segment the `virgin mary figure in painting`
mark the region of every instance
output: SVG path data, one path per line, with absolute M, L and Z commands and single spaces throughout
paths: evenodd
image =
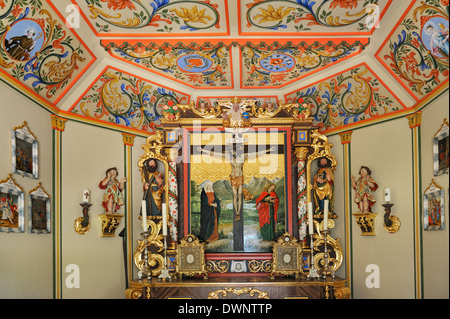
M 268 241 L 273 241 L 275 238 L 275 231 L 277 220 L 277 213 L 279 206 L 279 199 L 275 191 L 276 189 L 275 184 L 270 184 L 266 186 L 260 196 L 257 198 L 256 205 L 259 215 L 259 219 L 260 231 L 262 239 Z
M 204 241 L 211 242 L 216 241 L 219 237 L 218 230 L 219 218 L 221 210 L 220 201 L 216 196 L 211 182 L 206 182 L 201 193 L 201 200 L 200 223 L 200 232 L 199 239 Z
M 107 170 L 105 174 L 105 178 L 99 183 L 99 188 L 105 190 L 103 197 L 102 204 L 105 210 L 105 213 L 114 213 L 119 210 L 124 203 L 122 192 L 124 188 L 124 185 L 127 180 L 124 176 L 120 182 L 117 180 L 118 172 L 117 167 L 112 167 Z

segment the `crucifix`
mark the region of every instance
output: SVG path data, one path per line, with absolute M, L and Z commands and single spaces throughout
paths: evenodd
M 244 172 L 243 167 L 245 162 L 267 154 L 276 150 L 275 146 L 261 150 L 256 152 L 246 153 L 244 144 L 247 140 L 242 135 L 249 129 L 244 127 L 226 127 L 225 130 L 232 134 L 232 138 L 227 139 L 225 145 L 225 152 L 216 152 L 209 150 L 207 150 L 199 146 L 197 151 L 219 159 L 224 160 L 231 165 L 230 183 L 232 188 L 233 210 L 233 247 L 235 251 L 244 251 L 244 226 L 243 205 L 244 199 L 252 199 L 253 197 L 244 187 Z M 236 101 L 231 106 L 231 112 L 242 114 L 243 112 L 236 111 Z M 242 102 L 239 108 L 243 108 L 244 104 Z M 234 119 L 236 124 L 239 119 Z

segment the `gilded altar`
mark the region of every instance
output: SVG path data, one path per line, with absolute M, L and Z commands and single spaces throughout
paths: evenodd
M 143 148 L 144 154 L 138 161 L 145 192 L 141 217 L 144 226 L 143 239 L 139 240 L 134 251 L 134 261 L 139 273 L 139 279 L 131 281 L 126 298 L 167 298 L 184 287 L 203 287 L 202 293 L 194 294 L 198 298 L 213 298 L 234 295 L 239 298 L 276 296 L 306 296 L 310 298 L 340 298 L 349 296 L 346 280 L 335 276 L 343 261 L 343 253 L 339 239 L 333 238 L 332 233 L 338 213 L 334 208 L 334 173 L 337 163 L 327 138 L 311 126 L 310 107 L 307 103 L 299 104 L 258 105 L 257 100 L 234 97 L 228 100 L 218 100 L 211 106 L 199 103 L 168 105 L 164 107 L 163 128 L 147 138 Z M 274 293 L 276 287 L 292 287 L 284 292 Z

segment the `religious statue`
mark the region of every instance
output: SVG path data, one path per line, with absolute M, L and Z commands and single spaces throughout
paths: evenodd
M 113 213 L 117 212 L 124 203 L 122 192 L 124 189 L 124 184 L 128 181 L 124 176 L 119 183 L 118 178 L 118 171 L 116 167 L 113 167 L 106 170 L 105 177 L 99 184 L 99 189 L 105 190 L 102 201 L 102 205 L 104 208 L 106 214 Z
M 357 181 L 353 175 L 351 176 L 352 184 L 352 188 L 356 191 L 355 198 L 355 202 L 358 206 L 360 213 L 367 213 L 371 212 L 371 208 L 376 202 L 373 192 L 377 190 L 378 186 L 371 176 L 372 171 L 366 166 L 361 166 L 359 173 L 360 176 Z
M 221 210 L 220 201 L 215 194 L 213 188 L 213 184 L 210 182 L 206 182 L 201 193 L 201 200 L 200 223 L 200 232 L 199 239 L 204 241 L 211 242 L 218 240 L 219 237 L 218 230 L 219 219 Z
M 158 166 L 157 160 L 151 158 L 146 160 L 143 164 L 144 180 L 145 180 L 144 187 L 144 196 L 143 198 L 146 202 L 146 209 L 148 216 L 162 216 L 162 210 L 163 196 L 165 188 L 164 181 L 164 177 L 163 173 L 157 170 Z
M 328 210 L 329 214 L 333 215 L 334 191 L 334 175 L 331 166 L 331 162 L 327 157 L 323 157 L 319 159 L 318 164 L 319 169 L 314 177 L 313 189 L 315 208 L 314 214 L 318 214 L 323 213 L 325 200 L 328 200 L 329 205 Z
M 259 215 L 259 219 L 260 231 L 262 239 L 268 241 L 273 241 L 275 238 L 275 232 L 277 220 L 277 213 L 279 206 L 279 199 L 275 191 L 276 189 L 275 184 L 270 184 L 265 187 L 263 191 L 256 201 L 256 207 L 258 211 Z
M 252 126 L 251 125 L 250 116 L 248 112 L 246 112 L 242 105 L 238 103 L 237 99 L 235 99 L 232 103 L 231 108 L 227 112 L 223 112 L 223 123 L 224 127 L 231 127 L 235 128 L 242 127 L 240 128 Z

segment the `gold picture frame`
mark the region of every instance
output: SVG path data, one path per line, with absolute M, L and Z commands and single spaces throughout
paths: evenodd
M 205 254 L 205 243 L 201 242 L 198 238 L 191 234 L 189 234 L 183 238 L 177 246 L 176 263 L 176 272 L 182 279 L 182 275 L 192 276 L 199 275 L 204 275 L 203 279 L 208 279 L 208 272 L 206 271 Z
M 295 237 L 288 233 L 285 233 L 277 239 L 277 240 L 273 245 L 273 255 L 272 270 L 269 276 L 270 279 L 274 279 L 276 274 L 288 276 L 288 275 L 292 275 L 299 276 L 303 274 L 302 265 L 302 251 L 301 244 Z

